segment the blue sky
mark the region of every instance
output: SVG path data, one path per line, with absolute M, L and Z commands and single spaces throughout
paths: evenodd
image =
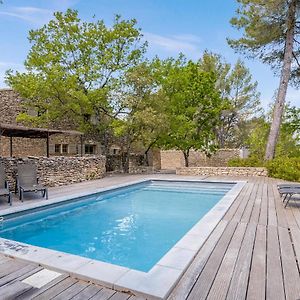
M 0 87 L 5 87 L 4 78 L 4 73 L 8 68 L 23 70 L 23 63 L 30 47 L 27 37 L 30 29 L 39 28 L 51 18 L 54 11 L 63 11 L 70 7 L 78 10 L 81 18 L 85 20 L 91 20 L 93 15 L 100 19 L 104 19 L 107 25 L 111 24 L 115 14 L 121 14 L 123 18 L 136 18 L 141 29 L 149 44 L 148 57 L 157 55 L 163 58 L 170 56 L 177 56 L 179 52 L 183 52 L 187 57 L 195 60 L 199 59 L 205 49 L 221 54 L 229 63 L 234 63 L 238 58 L 242 58 L 250 69 L 254 79 L 258 81 L 258 88 L 261 93 L 262 104 L 266 109 L 272 100 L 274 93 L 278 86 L 279 79 L 273 76 L 269 66 L 264 65 L 257 61 L 247 60 L 241 55 L 237 54 L 227 45 L 226 37 L 238 37 L 238 33 L 229 23 L 230 18 L 234 15 L 237 5 L 234 0 L 217 0 L 213 1 L 207 0 L 91 0 L 49 0 L 45 1 L 31 0 L 22 1 L 18 0 L 4 0 L 0 8 L 0 34 L 1 38 L 0 51 Z M 300 93 L 290 87 L 287 98 L 293 105 L 300 106 Z

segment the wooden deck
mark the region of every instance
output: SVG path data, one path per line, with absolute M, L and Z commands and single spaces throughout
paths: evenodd
M 300 299 L 300 201 L 297 203 L 290 200 L 290 206 L 284 209 L 276 187 L 277 181 L 269 178 L 250 178 L 238 197 L 198 253 L 194 261 L 169 296 L 169 300 L 232 299 L 262 299 L 279 300 L 284 299 L 293 300 Z M 80 281 L 65 274 L 39 289 L 34 288 L 23 283 L 23 279 L 39 271 L 42 267 L 10 258 L 0 256 L 0 299 L 100 299 L 121 300 L 125 299 L 136 300 L 135 296 L 110 290 L 94 284 Z
M 178 299 L 198 300 L 203 299 L 250 299 L 257 300 L 262 299 L 279 300 L 284 299 L 293 300 L 300 299 L 300 275 L 299 271 L 300 253 L 300 200 L 297 204 L 291 202 L 290 206 L 284 209 L 276 187 L 277 180 L 267 178 L 251 178 L 217 227 L 206 242 L 191 265 L 173 291 L 169 298 L 173 300 Z
M 40 288 L 35 288 L 28 284 L 23 282 L 23 280 L 42 270 L 42 267 L 32 263 L 25 262 L 4 256 L 0 256 L 0 300 L 28 300 L 26 299 L 44 300 L 52 299 L 59 300 L 67 300 L 71 299 L 76 300 L 85 300 L 89 299 L 96 300 L 138 300 L 138 298 L 132 295 L 125 293 L 117 292 L 107 288 L 73 278 L 66 274 L 63 274 Z

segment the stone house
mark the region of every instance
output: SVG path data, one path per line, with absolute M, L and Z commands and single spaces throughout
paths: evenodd
M 52 156 L 70 156 L 93 155 L 98 155 L 102 153 L 102 148 L 101 144 L 83 135 L 83 139 L 81 142 L 81 137 L 77 135 L 61 134 L 51 135 L 49 139 L 49 154 Z M 17 115 L 24 111 L 24 107 L 22 105 L 23 99 L 15 92 L 11 89 L 0 89 L 0 123 L 12 125 L 23 125 L 16 121 Z M 19 157 L 32 156 L 46 156 L 47 146 L 44 139 L 40 139 L 18 138 L 16 137 L 12 139 L 13 149 L 13 156 Z M 0 142 L 0 156 L 7 157 L 10 155 L 10 138 L 2 136 Z M 72 130 L 77 129 L 66 122 L 63 124 L 56 124 L 54 129 L 65 130 Z

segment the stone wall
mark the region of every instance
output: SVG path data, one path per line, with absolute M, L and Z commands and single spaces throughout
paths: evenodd
M 152 166 L 142 166 L 130 165 L 129 168 L 129 174 L 153 174 L 154 172 L 154 167 Z
M 41 183 L 47 186 L 57 186 L 90 180 L 103 178 L 106 172 L 105 165 L 105 156 L 92 156 L 90 157 L 38 157 L 16 158 L 0 158 L 0 161 L 5 162 L 7 178 L 10 184 L 11 189 L 13 189 L 15 185 L 15 181 L 17 174 L 17 164 L 28 162 L 34 163 L 37 167 L 39 179 Z
M 108 172 L 123 173 L 122 162 L 124 158 L 122 154 L 114 154 L 112 155 L 107 155 L 106 166 L 107 173 Z M 130 154 L 129 163 L 129 173 L 138 173 L 137 169 L 141 169 L 146 167 L 145 164 L 145 159 L 144 155 L 138 154 Z M 144 172 L 145 171 L 141 172 L 144 173 Z
M 268 176 L 268 173 L 266 168 L 260 167 L 262 168 L 256 167 L 191 167 L 185 168 L 187 167 L 176 168 L 176 174 L 179 175 L 186 175 L 195 176 L 199 175 L 218 176 L 237 176 L 235 177 L 244 176 Z
M 0 123 L 23 126 L 23 124 L 16 121 L 17 117 L 20 113 L 25 112 L 24 104 L 25 100 L 21 98 L 18 94 L 11 89 L 0 89 Z M 60 135 L 51 135 L 49 141 L 49 149 L 50 155 L 57 155 L 72 156 L 81 154 L 81 144 L 80 137 L 75 135 L 62 134 Z M 46 139 L 13 138 L 13 156 L 19 157 L 34 156 L 46 156 Z M 67 119 L 59 121 L 54 124 L 49 124 L 49 129 L 68 130 L 77 130 L 76 126 Z M 6 157 L 10 156 L 10 139 L 7 137 L 1 137 L 0 144 L 0 156 Z M 95 145 L 95 154 L 101 154 L 101 145 L 86 135 L 84 138 L 84 144 L 90 144 Z M 68 153 L 59 154 L 55 152 L 55 144 L 68 144 Z
M 240 157 L 240 149 L 219 149 L 209 159 L 202 151 L 190 151 L 189 162 L 190 167 L 225 167 L 230 159 Z M 163 150 L 160 152 L 161 160 L 161 169 L 174 170 L 177 168 L 184 167 L 185 165 L 184 157 L 181 151 L 175 150 Z

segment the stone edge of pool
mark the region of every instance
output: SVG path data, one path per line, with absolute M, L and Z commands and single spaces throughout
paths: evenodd
M 145 296 L 149 299 L 165 299 L 191 263 L 198 252 L 206 240 L 225 214 L 240 192 L 246 183 L 246 181 L 217 181 L 201 180 L 194 178 L 189 178 L 183 177 L 158 179 L 160 178 L 151 177 L 146 179 L 132 181 L 122 184 L 99 189 L 83 193 L 78 193 L 63 197 L 37 203 L 33 203 L 19 207 L 2 210 L 1 215 L 3 217 L 41 208 L 65 202 L 72 199 L 106 191 L 117 189 L 128 186 L 153 180 L 174 181 L 184 181 L 189 182 L 194 181 L 216 183 L 236 183 L 212 209 L 177 242 L 158 262 L 151 270 L 147 273 L 111 264 L 95 260 L 40 247 L 30 245 L 23 243 L 0 238 L 0 253 L 18 258 L 24 260 L 37 263 L 45 267 L 53 269 L 58 271 L 70 273 L 71 275 L 84 280 L 90 280 L 101 285 L 121 291 L 128 291 L 138 295 Z

